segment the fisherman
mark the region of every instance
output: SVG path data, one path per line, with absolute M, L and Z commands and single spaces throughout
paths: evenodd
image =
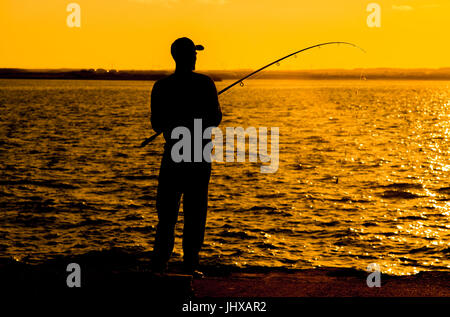
M 166 141 L 159 174 L 156 202 L 156 207 L 159 221 L 157 226 L 152 259 L 152 272 L 163 273 L 167 268 L 167 263 L 171 255 L 174 245 L 174 231 L 177 220 L 181 197 L 183 197 L 184 224 L 183 233 L 183 267 L 185 273 L 199 277 L 203 274 L 198 271 L 199 257 L 199 252 L 203 243 L 207 212 L 208 185 L 211 173 L 211 159 L 205 158 L 202 152 L 201 161 L 193 159 L 195 152 L 191 151 L 192 156 L 190 160 L 180 162 L 172 157 L 172 148 L 178 140 L 172 138 L 172 131 L 178 127 L 184 127 L 190 130 L 190 135 L 194 138 L 194 120 L 201 119 L 203 129 L 219 126 L 222 116 L 215 84 L 210 77 L 194 72 L 195 68 L 197 51 L 204 50 L 203 46 L 194 44 L 189 38 L 184 37 L 175 40 L 171 46 L 171 54 L 177 66 L 174 73 L 156 82 L 153 87 L 151 97 L 151 122 L 153 130 L 157 133 L 162 133 Z M 206 138 L 202 147 L 212 140 Z M 195 144 L 192 138 L 191 144 Z
M 193 72 L 195 69 L 197 50 L 204 50 L 203 46 L 194 44 L 189 38 L 179 38 L 171 45 L 171 52 L 176 64 L 175 72 L 171 75 L 156 82 L 153 87 L 151 99 L 151 119 L 152 127 L 157 133 L 141 142 L 140 147 L 144 147 L 162 133 L 166 141 L 160 171 L 156 205 L 159 221 L 156 234 L 152 263 L 153 272 L 164 272 L 174 246 L 174 231 L 181 199 L 183 195 L 184 217 L 183 246 L 184 256 L 184 272 L 199 276 L 201 272 L 196 271 L 199 261 L 198 254 L 202 246 L 206 221 L 208 187 L 211 171 L 211 160 L 209 156 L 195 150 L 176 156 L 175 161 L 172 152 L 176 152 L 178 140 L 172 138 L 172 131 L 175 137 L 180 128 L 189 129 L 190 145 L 195 144 L 195 131 L 194 126 L 198 119 L 202 120 L 202 131 L 220 125 L 222 114 L 218 100 L 218 96 L 247 79 L 267 68 L 284 60 L 305 51 L 327 45 L 336 44 L 350 45 L 366 52 L 361 48 L 353 43 L 345 42 L 329 42 L 313 45 L 294 52 L 276 60 L 258 69 L 217 92 L 214 82 L 207 76 Z M 211 135 L 203 132 L 203 145 L 200 151 L 212 140 L 204 135 Z M 201 158 L 201 163 L 194 157 Z M 188 155 L 191 159 L 185 160 Z M 183 156 L 182 162 L 178 159 Z

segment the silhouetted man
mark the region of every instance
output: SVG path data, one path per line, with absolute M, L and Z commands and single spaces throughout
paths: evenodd
M 157 228 L 152 263 L 152 271 L 161 272 L 165 270 L 174 246 L 174 231 L 177 220 L 181 197 L 183 196 L 184 225 L 183 232 L 183 255 L 184 269 L 187 274 L 202 274 L 196 270 L 199 262 L 199 252 L 203 243 L 207 212 L 208 187 L 211 171 L 211 163 L 202 156 L 201 161 L 194 160 L 194 148 L 190 152 L 191 159 L 180 162 L 172 158 L 172 147 L 180 140 L 171 138 L 173 129 L 179 127 L 186 127 L 191 133 L 192 139 L 190 144 L 194 145 L 194 119 L 201 119 L 203 129 L 213 126 L 218 126 L 222 119 L 222 115 L 215 85 L 212 79 L 207 76 L 193 72 L 195 69 L 197 50 L 204 50 L 203 46 L 194 44 L 190 39 L 184 37 L 176 40 L 171 47 L 171 53 L 176 63 L 176 68 L 173 74 L 156 82 L 153 87 L 151 98 L 151 119 L 152 127 L 157 133 L 162 132 L 166 141 L 160 169 L 156 206 L 159 221 Z M 211 140 L 207 138 L 203 140 L 203 146 Z

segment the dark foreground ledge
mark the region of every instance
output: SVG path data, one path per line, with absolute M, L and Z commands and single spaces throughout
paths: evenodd
M 243 312 L 225 313 L 231 305 L 238 309 L 245 306 L 255 309 L 256 305 L 260 308 L 265 307 L 266 315 L 282 316 L 312 308 L 317 313 L 333 307 L 333 311 L 358 312 L 355 307 L 376 307 L 380 311 L 380 305 L 390 304 L 414 311 L 417 304 L 449 304 L 450 290 L 450 272 L 425 272 L 410 276 L 395 276 L 381 275 L 381 287 L 369 288 L 366 283 L 367 273 L 351 269 L 333 268 L 322 268 L 292 271 L 276 269 L 256 269 L 237 270 L 233 268 L 221 268 L 213 267 L 205 268 L 206 277 L 202 279 L 194 279 L 190 276 L 173 273 L 167 276 L 155 276 L 144 267 L 124 265 L 106 266 L 82 263 L 81 287 L 68 288 L 66 281 L 68 273 L 66 269 L 67 263 L 65 261 L 36 266 L 20 265 L 0 265 L 0 274 L 1 288 L 0 304 L 34 312 L 53 310 L 61 312 L 60 307 L 85 313 L 97 311 L 101 313 L 120 310 L 126 312 L 125 316 L 134 316 L 136 312 L 145 312 L 148 316 L 185 315 L 187 309 L 190 315 L 199 316 L 204 315 L 229 316 L 242 315 Z M 201 314 L 196 309 L 211 309 L 213 304 L 216 312 L 205 311 Z
M 450 297 L 450 272 L 424 272 L 410 276 L 391 276 L 381 274 L 381 287 L 368 287 L 366 281 L 368 273 L 351 269 L 329 268 L 321 268 L 317 269 L 310 269 L 292 272 L 254 273 L 234 273 L 226 277 L 212 277 L 193 281 L 194 290 L 197 297 Z
M 67 261 L 56 261 L 41 265 L 25 265 L 10 263 L 0 265 L 0 278 L 3 290 L 32 294 L 75 292 L 79 294 L 86 292 L 121 295 L 137 294 L 141 296 L 156 299 L 216 298 L 263 297 L 267 298 L 300 297 L 450 297 L 450 272 L 438 271 L 423 272 L 409 276 L 392 276 L 381 274 L 381 287 L 368 287 L 366 281 L 368 273 L 352 269 L 336 268 L 321 268 L 301 270 L 259 269 L 247 269 L 243 270 L 213 267 L 205 267 L 206 278 L 193 280 L 191 276 L 177 274 L 177 268 L 173 267 L 169 276 L 156 276 L 147 270 L 148 266 L 131 265 L 127 263 L 109 265 L 103 265 L 95 260 L 84 264 L 81 260 L 81 287 L 67 287 L 67 278 L 70 273 L 66 271 Z

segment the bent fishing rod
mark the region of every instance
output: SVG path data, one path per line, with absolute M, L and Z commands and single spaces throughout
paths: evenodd
M 287 55 L 272 62 L 256 70 L 236 81 L 218 92 L 218 96 L 230 89 L 236 85 L 241 83 L 245 80 L 260 72 L 265 69 L 286 59 L 308 50 L 326 45 L 337 44 L 349 45 L 359 49 L 364 52 L 366 51 L 355 44 L 348 42 L 342 42 L 336 41 L 334 42 L 327 42 L 314 45 L 297 51 Z M 139 147 L 143 147 L 151 142 L 163 132 L 159 132 L 144 140 Z

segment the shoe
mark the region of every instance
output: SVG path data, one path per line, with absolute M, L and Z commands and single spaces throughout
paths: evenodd
M 195 279 L 199 279 L 204 278 L 204 273 L 191 267 L 184 267 L 182 270 L 182 274 L 190 275 Z
M 205 277 L 204 273 L 200 271 L 196 270 L 189 272 L 189 275 L 193 275 L 191 276 L 195 279 L 201 279 Z

